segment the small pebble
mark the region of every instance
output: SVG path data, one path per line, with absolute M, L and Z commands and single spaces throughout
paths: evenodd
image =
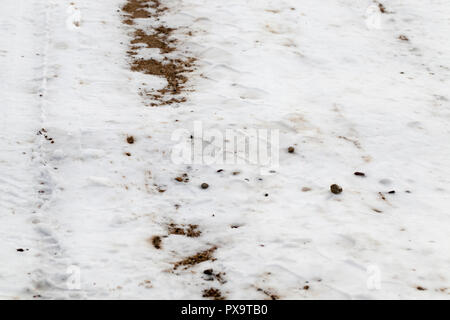
M 395 194 L 395 190 L 391 190 L 393 191 L 389 191 L 388 194 Z
M 361 172 L 354 172 L 354 175 L 359 176 L 365 176 L 365 173 Z
M 343 191 L 342 187 L 338 186 L 340 185 L 334 184 L 330 186 L 330 191 L 334 194 L 339 194 Z
M 134 142 L 135 141 L 133 136 L 128 136 L 127 139 L 127 141 L 129 144 L 133 144 Z
M 202 189 L 206 189 L 210 186 L 206 183 L 202 183 L 201 186 Z
M 288 148 L 288 152 L 290 153 L 294 153 L 295 149 L 295 148 L 291 146 Z

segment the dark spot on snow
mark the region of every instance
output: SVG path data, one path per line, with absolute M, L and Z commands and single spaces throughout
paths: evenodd
M 354 172 L 354 175 L 359 176 L 363 176 L 364 178 L 365 174 L 366 173 L 360 172 Z
M 201 186 L 202 189 L 206 189 L 210 187 L 209 186 L 207 183 L 202 183 Z
M 130 152 L 126 152 L 125 155 L 127 156 L 131 156 L 131 153 Z
M 213 275 L 213 269 L 207 269 L 202 272 L 206 275 Z
M 211 298 L 214 300 L 223 300 L 225 299 L 222 295 L 221 291 L 219 289 L 213 288 L 208 288 L 210 289 L 205 289 L 203 292 L 203 297 L 207 298 Z
M 417 286 L 416 289 L 420 291 L 424 291 L 427 290 L 427 289 L 420 286 Z
M 126 140 L 128 142 L 126 143 L 132 144 L 136 141 L 135 140 L 133 136 L 128 136 Z
M 181 182 L 185 182 L 185 183 L 189 182 L 189 179 L 187 174 L 185 173 L 183 174 L 181 175 L 183 176 L 179 176 L 175 178 L 176 181 Z
M 278 300 L 279 298 L 279 296 L 261 288 L 257 288 L 257 291 L 262 292 L 269 297 L 270 297 L 271 300 Z
M 403 41 L 409 41 L 408 37 L 405 36 L 405 35 L 401 35 L 397 38 Z
M 201 235 L 201 231 L 197 230 L 198 229 L 198 225 L 190 224 L 186 226 L 187 225 L 179 225 L 172 223 L 168 226 L 168 230 L 169 234 L 178 235 L 182 235 L 193 238 L 198 237 Z
M 151 242 L 153 246 L 157 249 L 161 249 L 162 241 L 161 237 L 159 236 L 154 236 L 151 238 Z
M 387 193 L 389 194 L 395 194 L 396 193 L 395 190 L 392 190 Z
M 303 187 L 302 190 L 302 192 L 308 192 L 312 190 L 311 188 L 307 187 Z
M 288 148 L 288 152 L 290 153 L 294 153 L 295 149 L 295 148 L 291 146 Z
M 190 256 L 178 262 L 174 263 L 174 269 L 176 269 L 181 266 L 185 266 L 185 268 L 188 268 L 197 264 L 199 264 L 206 261 L 214 261 L 215 259 L 213 256 L 214 251 L 218 248 L 214 246 L 215 247 L 213 247 L 209 249 L 198 253 L 192 256 Z
M 224 273 L 220 272 L 214 273 L 214 270 L 212 269 L 207 269 L 203 271 L 203 274 L 208 277 L 203 278 L 207 281 L 211 281 L 216 280 L 220 283 L 223 284 L 227 282 L 223 279 L 223 277 Z
M 334 194 L 338 194 L 342 193 L 343 189 L 339 185 L 335 184 L 332 184 L 330 187 L 330 191 Z

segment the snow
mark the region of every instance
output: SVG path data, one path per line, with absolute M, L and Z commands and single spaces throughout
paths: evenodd
M 142 83 L 157 89 L 165 85 L 161 78 L 130 71 L 127 52 L 133 27 L 122 23 L 121 0 L 77 1 L 3 0 L 0 15 L 0 113 L 0 299 L 201 299 L 203 290 L 217 287 L 226 299 L 417 299 L 448 299 L 450 291 L 449 139 L 450 7 L 447 1 L 384 0 L 387 13 L 377 12 L 372 1 L 330 0 L 256 0 L 240 1 L 172 0 L 162 1 L 169 9 L 158 22 L 150 18 L 139 22 L 142 26 L 157 26 L 160 22 L 177 29 L 172 36 L 178 40 L 175 55 L 197 57 L 196 70 L 188 75 L 187 102 L 151 108 L 138 93 Z M 172 139 L 174 132 L 194 132 L 195 121 L 200 121 L 204 135 L 216 129 L 224 135 L 227 130 L 267 129 L 279 133 L 279 165 L 272 173 L 254 164 L 176 163 L 170 153 L 181 141 Z M 172 264 L 214 246 L 214 260 L 175 270 Z M 167 234 L 169 224 L 198 225 L 200 237 Z M 222 273 L 225 283 L 204 276 L 204 269 Z M 158 251 L 149 240 L 154 236 L 162 236 L 162 248 Z M 335 182 L 344 188 L 341 194 L 333 195 L 328 187 Z M 141 55 L 158 56 L 154 49 L 140 51 Z M 187 183 L 174 180 L 185 172 L 189 178 Z M 126 143 L 128 135 L 136 138 L 133 144 Z M 365 177 L 354 176 L 355 171 L 365 172 Z M 288 146 L 295 146 L 295 153 L 287 153 Z M 193 142 L 202 142 L 194 133 Z M 208 189 L 199 188 L 206 181 Z

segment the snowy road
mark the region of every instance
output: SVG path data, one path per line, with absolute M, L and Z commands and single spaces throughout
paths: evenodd
M 387 0 L 382 2 L 345 0 L 235 0 L 225 1 L 187 0 L 78 0 L 2 0 L 0 24 L 0 299 L 190 299 L 213 298 L 240 299 L 348 299 L 449 298 L 450 290 L 450 126 L 450 17 L 449 1 Z M 181 129 L 193 133 L 196 120 L 207 131 L 263 129 L 279 133 L 279 165 L 270 173 L 251 163 L 200 163 L 180 164 L 170 156 L 178 142 L 171 137 Z M 168 87 L 174 92 L 183 78 L 167 69 L 159 76 L 132 71 L 129 66 L 142 58 L 145 62 L 165 59 L 169 61 L 196 61 L 174 103 L 150 108 L 152 98 Z M 138 28 L 150 32 L 161 26 L 159 38 L 146 39 L 147 48 L 133 42 Z M 329 192 L 331 183 L 342 185 L 344 191 L 337 196 Z M 189 134 L 183 138 L 195 144 L 208 138 Z M 175 49 L 160 44 L 161 38 Z

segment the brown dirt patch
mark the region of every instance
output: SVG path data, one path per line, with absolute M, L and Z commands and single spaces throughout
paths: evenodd
M 126 15 L 127 19 L 125 20 L 127 24 L 133 24 L 132 20 L 137 19 L 144 18 L 148 18 L 152 16 L 148 9 L 151 8 L 151 2 L 153 5 L 154 1 L 144 0 L 129 0 L 127 4 L 121 9 L 128 14 Z
M 154 30 L 158 31 L 154 34 L 147 34 L 141 29 L 136 30 L 134 34 L 134 39 L 130 43 L 134 45 L 137 44 L 145 44 L 147 48 L 157 48 L 161 50 L 161 53 L 167 53 L 171 52 L 175 50 L 175 48 L 168 45 L 168 43 L 174 42 L 174 40 L 168 40 L 168 37 L 173 30 L 173 29 L 162 27 L 160 27 Z M 136 49 L 138 47 L 131 47 Z
M 172 223 L 168 226 L 168 230 L 169 234 L 179 235 L 183 235 L 189 237 L 198 237 L 201 235 L 201 231 L 197 230 L 198 229 L 198 225 L 188 224 L 190 225 L 177 225 L 173 223 Z
M 209 249 L 198 253 L 192 256 L 190 256 L 174 264 L 174 269 L 176 269 L 181 266 L 185 266 L 185 268 L 188 268 L 206 261 L 214 261 L 215 259 L 213 256 L 214 251 L 218 248 L 217 247 L 213 247 Z
M 216 280 L 221 284 L 227 283 L 226 282 L 225 278 L 224 280 L 225 273 L 219 272 L 214 272 L 214 270 L 212 269 L 207 269 L 203 271 L 204 276 L 206 277 L 205 280 L 210 281 Z
M 150 240 L 150 241 L 155 248 L 157 249 L 161 249 L 162 247 L 162 240 L 160 236 L 153 236 Z
M 151 106 L 159 106 L 185 102 L 186 98 L 179 95 L 185 91 L 185 85 L 188 80 L 186 73 L 193 71 L 194 62 L 197 59 L 190 57 L 174 59 L 167 55 L 177 50 L 175 44 L 176 40 L 170 38 L 172 33 L 176 29 L 161 25 L 160 26 L 152 28 L 150 34 L 140 28 L 134 31 L 133 38 L 130 42 L 130 50 L 126 51 L 131 60 L 130 68 L 133 71 L 165 78 L 168 84 L 165 87 L 157 91 L 153 90 L 141 89 L 139 95 L 152 99 Z M 126 5 L 122 9 L 125 13 L 123 23 L 127 25 L 135 25 L 134 20 L 142 18 L 154 18 L 158 19 L 168 8 L 162 6 L 160 1 L 156 0 L 128 0 Z M 138 51 L 141 47 L 137 44 L 142 44 L 149 48 L 157 48 L 164 57 L 162 60 L 140 58 L 136 58 Z
M 210 289 L 205 289 L 203 292 L 203 297 L 207 298 L 211 298 L 214 300 L 225 300 L 225 297 L 223 297 L 221 292 L 219 289 L 213 288 L 208 288 Z

